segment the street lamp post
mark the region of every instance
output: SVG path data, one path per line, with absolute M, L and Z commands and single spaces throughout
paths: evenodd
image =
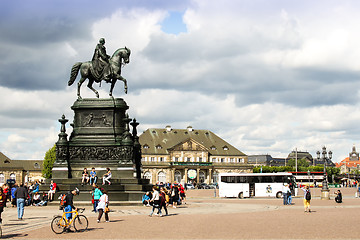
M 320 156 L 320 151 L 317 151 L 317 159 L 318 161 L 322 160 L 324 164 L 324 171 L 323 169 L 324 176 L 321 193 L 321 199 L 324 200 L 328 200 L 330 199 L 329 192 L 330 191 L 328 185 L 326 170 L 326 163 L 330 160 L 332 159 L 332 151 L 326 151 L 326 147 L 324 146 L 322 149 L 322 156 Z

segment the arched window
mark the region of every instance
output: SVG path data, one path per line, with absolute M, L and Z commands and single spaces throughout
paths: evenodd
M 180 183 L 182 178 L 181 173 L 180 171 L 175 171 L 174 176 L 174 181 L 178 183 Z
M 4 174 L 1 173 L 0 176 L 0 185 L 3 185 L 5 182 L 5 178 Z
M 143 177 L 146 179 L 149 179 L 151 184 L 152 180 L 152 174 L 148 171 L 146 172 L 145 172 Z
M 11 173 L 10 175 L 10 179 L 12 179 L 16 180 L 16 174 L 15 173 Z
M 158 182 L 161 183 L 165 183 L 166 181 L 166 176 L 165 172 L 161 171 L 158 173 Z

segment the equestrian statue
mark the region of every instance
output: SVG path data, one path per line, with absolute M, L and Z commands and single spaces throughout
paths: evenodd
M 81 86 L 86 79 L 90 80 L 89 81 L 87 86 L 95 93 L 97 98 L 99 98 L 99 93 L 92 86 L 94 82 L 101 83 L 103 80 L 111 84 L 109 95 L 112 97 L 112 93 L 116 82 L 120 80 L 124 82 L 124 90 L 127 94 L 127 80 L 121 76 L 121 69 L 124 65 L 129 63 L 129 58 L 131 53 L 130 49 L 126 48 L 120 48 L 114 52 L 114 53 L 111 57 L 106 54 L 105 39 L 101 38 L 95 49 L 92 61 L 84 62 L 79 62 L 74 64 L 71 70 L 71 74 L 70 79 L 68 82 L 68 86 L 70 86 L 74 83 L 80 70 L 81 78 L 78 83 L 78 87 L 77 92 L 78 98 L 81 99 L 80 90 Z

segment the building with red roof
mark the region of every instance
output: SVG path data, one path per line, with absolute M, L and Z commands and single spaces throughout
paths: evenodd
M 347 157 L 338 163 L 336 163 L 336 167 L 340 168 L 340 173 L 349 173 L 353 170 L 359 170 L 360 168 L 360 163 L 359 154 L 360 153 L 356 152 L 355 144 L 352 149 L 352 152 L 349 153 L 349 157 Z

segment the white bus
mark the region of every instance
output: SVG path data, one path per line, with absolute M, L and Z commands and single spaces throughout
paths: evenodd
M 282 197 L 282 188 L 283 184 L 287 183 L 287 184 L 291 183 L 292 186 L 296 186 L 292 173 L 282 172 L 276 173 L 223 173 L 219 174 L 219 197 L 236 197 L 240 198 L 257 196 L 255 197 L 275 197 L 279 198 Z M 294 194 L 297 195 L 297 189 L 293 187 L 294 191 Z

